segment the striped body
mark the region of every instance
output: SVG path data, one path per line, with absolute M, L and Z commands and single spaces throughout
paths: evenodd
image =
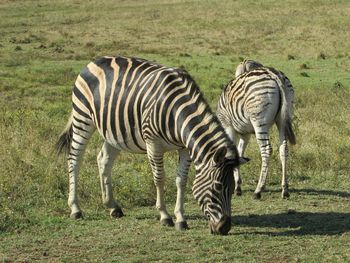
M 285 170 L 287 156 L 288 152 L 286 139 L 295 145 L 295 138 L 291 124 L 292 118 L 294 94 L 293 88 L 289 80 L 283 73 L 272 68 L 264 67 L 259 63 L 254 61 L 245 61 L 237 67 L 236 72 L 238 76 L 227 84 L 221 96 L 218 104 L 217 115 L 229 136 L 236 142 L 239 137 L 238 150 L 240 155 L 243 156 L 251 134 L 255 134 L 260 150 L 262 158 L 262 167 L 259 182 L 254 194 L 256 198 L 260 198 L 260 194 L 265 185 L 266 178 L 268 170 L 268 161 L 272 152 L 269 136 L 269 129 L 275 122 L 279 130 L 280 138 L 280 156 L 282 163 L 282 168 L 283 180 L 282 178 L 283 197 L 288 197 L 288 183 Z M 237 168 L 235 173 L 236 185 L 236 189 L 240 194 L 240 180 L 239 171 Z
M 180 225 L 184 226 L 183 207 L 183 192 L 191 159 L 197 172 L 193 187 L 193 192 L 203 211 L 210 220 L 212 232 L 227 233 L 229 229 L 231 188 L 232 184 L 229 179 L 234 167 L 239 165 L 239 160 L 236 148 L 229 139 L 217 118 L 212 113 L 195 83 L 188 73 L 179 69 L 170 68 L 138 58 L 116 57 L 103 57 L 87 65 L 78 76 L 73 91 L 73 105 L 72 118 L 60 140 L 59 150 L 65 146 L 69 148 L 68 163 L 71 177 L 77 177 L 77 168 L 86 144 L 95 128 L 104 139 L 105 143 L 98 157 L 98 161 L 101 178 L 101 186 L 104 203 L 111 209 L 111 213 L 122 213 L 120 208 L 112 196 L 110 175 L 113 162 L 117 154 L 122 150 L 134 153 L 147 153 L 152 169 L 157 192 L 157 207 L 161 215 L 161 221 L 166 224 L 170 224 L 171 218 L 166 210 L 164 200 L 164 182 L 163 155 L 165 151 L 178 150 L 180 157 L 177 179 L 178 193 L 175 214 Z M 75 197 L 75 183 L 73 183 L 69 203 L 72 209 L 72 214 L 81 213 Z M 70 142 L 68 134 L 73 137 Z
M 91 63 L 82 71 L 77 80 L 73 92 L 73 109 L 77 109 L 80 115 L 92 119 L 94 125 L 102 137 L 111 145 L 117 149 L 135 153 L 147 153 L 146 144 L 146 140 L 156 134 L 162 139 L 162 143 L 165 147 L 170 149 L 183 147 L 179 138 L 179 134 L 167 134 L 167 130 L 165 126 L 166 120 L 171 121 L 170 125 L 175 126 L 174 120 L 169 119 L 170 113 L 159 98 L 163 96 L 164 99 L 173 100 L 175 96 L 182 92 L 186 87 L 182 84 L 185 73 L 181 74 L 175 70 L 141 60 L 128 58 L 116 57 L 118 58 L 103 58 Z M 158 89 L 167 86 L 168 90 L 166 88 Z M 153 122 L 158 119 L 158 123 Z

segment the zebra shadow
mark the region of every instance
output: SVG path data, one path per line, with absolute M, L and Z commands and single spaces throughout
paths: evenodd
M 289 212 L 276 214 L 262 215 L 232 216 L 233 230 L 235 226 L 258 228 L 284 228 L 283 231 L 274 230 L 258 231 L 249 231 L 249 234 L 253 234 L 275 236 L 292 236 L 315 235 L 339 235 L 350 231 L 350 213 L 328 212 L 296 212 L 290 213 Z M 233 235 L 245 235 L 248 233 L 233 233 Z
M 304 189 L 291 189 L 290 192 L 293 193 L 303 194 L 312 195 L 327 195 L 334 196 L 343 197 L 345 198 L 350 197 L 350 192 L 341 191 L 337 191 L 324 189 L 317 189 L 308 188 Z
M 336 196 L 345 198 L 349 198 L 350 196 L 350 192 L 341 191 L 337 191 L 325 189 L 321 189 L 303 188 L 299 189 L 295 188 L 290 188 L 289 191 L 292 194 L 297 194 L 316 195 L 323 195 Z M 266 189 L 263 193 L 264 195 L 264 192 L 279 193 L 282 191 L 279 189 Z M 244 191 L 244 189 L 243 188 L 244 193 L 243 194 L 246 192 L 250 194 L 251 194 L 255 191 L 254 190 L 248 189 Z
M 145 215 L 139 215 L 135 216 L 135 219 L 138 220 L 155 220 L 159 221 L 160 220 L 160 216 L 158 214 L 156 215 L 152 214 L 149 214 Z M 206 220 L 206 217 L 204 215 L 198 214 L 188 214 L 184 217 L 188 220 Z

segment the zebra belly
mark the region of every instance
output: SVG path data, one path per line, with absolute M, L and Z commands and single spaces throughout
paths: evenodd
M 245 120 L 247 121 L 243 122 L 240 120 L 235 120 L 231 123 L 233 123 L 233 127 L 236 132 L 240 134 L 253 134 L 254 132 L 254 127 L 250 120 Z
M 146 143 L 142 136 L 141 132 L 138 130 L 134 130 L 134 131 L 133 135 L 130 134 L 127 138 L 123 140 L 117 140 L 114 135 L 107 131 L 104 135 L 101 129 L 98 129 L 100 135 L 103 137 L 105 141 L 117 149 L 121 151 L 124 151 L 132 153 L 145 154 L 147 153 L 147 148 Z M 153 143 L 156 143 L 162 150 L 164 152 L 172 151 L 177 150 L 184 148 L 184 146 L 180 145 L 170 144 L 160 138 L 155 138 L 157 139 L 153 139 Z M 138 139 L 135 141 L 134 137 Z
M 126 151 L 132 153 L 139 153 L 143 154 L 147 153 L 145 140 L 144 142 L 141 132 L 137 129 L 133 130 L 133 135 L 129 134 L 128 135 L 123 137 L 120 133 L 118 137 L 109 130 L 107 130 L 104 132 L 100 129 L 98 129 L 99 134 L 103 137 L 106 142 L 117 149 L 122 151 Z

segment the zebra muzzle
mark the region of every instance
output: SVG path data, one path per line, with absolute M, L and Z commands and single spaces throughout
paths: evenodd
M 225 215 L 225 216 L 222 217 L 218 223 L 209 222 L 209 226 L 211 234 L 227 235 L 231 228 L 231 217 Z

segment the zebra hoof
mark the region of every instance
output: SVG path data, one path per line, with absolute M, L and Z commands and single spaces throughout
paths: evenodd
M 79 212 L 73 213 L 70 215 L 70 218 L 75 220 L 80 219 L 84 218 L 83 217 L 82 213 L 80 210 Z
M 241 188 L 237 188 L 235 191 L 236 196 L 241 196 L 242 195 L 242 191 Z
M 186 221 L 181 221 L 183 222 L 176 222 L 175 225 L 175 229 L 180 231 L 184 231 L 189 229 L 188 225 Z
M 254 191 L 253 198 L 253 199 L 258 200 L 262 199 L 261 198 L 261 193 L 260 192 L 256 193 Z
M 175 226 L 174 225 L 174 223 L 172 219 L 170 218 L 165 218 L 167 219 L 163 219 L 160 221 L 161 225 L 171 227 Z
M 115 209 L 111 211 L 110 216 L 113 218 L 120 218 L 124 216 L 124 213 L 123 213 L 121 208 L 115 208 Z
M 284 199 L 288 199 L 290 196 L 289 192 L 287 191 L 282 191 L 282 198 Z

